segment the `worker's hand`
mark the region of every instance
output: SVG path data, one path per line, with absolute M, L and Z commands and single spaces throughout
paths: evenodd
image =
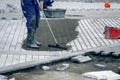
M 39 4 L 39 8 L 42 12 L 43 10 L 43 5 L 44 1 L 40 1 Z

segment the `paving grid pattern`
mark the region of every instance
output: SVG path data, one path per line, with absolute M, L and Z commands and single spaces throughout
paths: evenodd
M 26 33 L 25 22 L 20 20 L 13 20 L 5 21 L 7 20 L 4 20 L 0 21 L 0 30 L 1 28 L 0 35 L 0 45 L 1 43 L 0 50 L 0 67 L 6 67 L 10 65 L 16 65 L 14 64 L 24 63 L 28 61 L 40 60 L 44 60 L 45 59 L 57 57 L 63 55 L 67 55 L 66 53 L 58 51 L 57 52 L 53 51 L 54 52 L 44 51 L 27 51 L 23 49 L 22 49 L 21 45 L 23 40 L 25 39 L 26 35 Z M 76 39 L 67 44 L 72 46 L 71 50 L 68 50 L 74 52 L 79 51 L 83 51 L 89 49 L 91 49 L 99 47 L 103 47 L 118 44 L 120 43 L 120 40 L 112 40 L 104 39 L 104 33 L 103 35 L 104 30 L 104 26 L 120 26 L 120 19 L 118 18 L 110 18 L 106 19 L 82 19 L 78 21 L 79 24 L 76 30 L 79 31 L 79 34 Z
M 0 20 L 7 19 L 7 20 L 10 19 L 22 19 L 23 17 L 22 11 L 21 10 L 21 6 L 20 1 L 22 0 L 8 0 L 10 1 L 6 0 L 1 0 L 0 3 Z
M 59 52 L 58 50 L 57 52 L 51 51 L 53 52 L 45 51 L 27 51 L 21 48 L 22 41 L 24 40 L 26 36 L 26 32 L 25 23 L 23 20 L 0 20 L 0 69 L 2 69 L 6 67 L 13 66 L 21 63 L 25 63 L 30 61 L 34 61 L 45 60 L 49 58 L 56 58 L 60 56 L 67 55 L 66 52 L 66 51 Z M 72 47 L 70 51 L 76 52 L 77 51 L 82 51 L 95 48 L 108 46 L 113 45 L 118 45 L 116 44 L 120 43 L 120 40 L 108 40 L 104 39 L 103 30 L 104 32 L 104 26 L 108 25 L 109 26 L 120 26 L 120 19 L 118 18 L 110 18 L 106 19 L 102 18 L 104 19 L 82 19 L 78 21 L 79 24 L 76 30 L 79 31 L 79 34 L 77 38 L 66 45 L 71 45 Z M 97 3 L 92 3 L 90 6 L 88 3 L 74 2 L 63 2 L 57 1 L 59 2 L 55 2 L 53 5 L 54 8 L 61 8 L 74 11 L 75 10 L 83 10 L 96 9 L 107 10 L 103 8 L 103 3 L 100 3 L 98 6 Z M 19 10 L 21 9 L 20 4 L 20 0 L 9 0 L 9 2 L 6 0 L 1 0 L 0 7 L 1 12 L 7 10 L 6 4 L 10 4 L 12 5 Z M 108 10 L 116 9 L 120 10 L 120 4 L 114 3 L 112 3 L 113 6 Z M 72 5 L 74 6 L 71 6 Z M 69 7 L 70 6 L 72 7 Z
M 8 0 L 10 1 L 6 0 L 1 0 L 1 4 L 0 2 L 1 6 L 0 4 L 0 10 L 5 10 L 3 11 L 7 10 L 8 7 L 6 6 L 9 4 L 18 9 L 22 8 L 20 6 L 20 0 Z
M 43 55 L 44 56 L 40 55 L 36 55 L 32 54 L 34 55 L 30 54 L 1 54 L 0 57 L 0 68 L 4 67 L 18 64 L 32 61 L 45 60 L 43 59 L 51 58 L 58 57 L 58 55 L 50 55 L 52 56 L 48 55 L 50 56 L 45 55 L 47 56 Z
M 72 48 L 72 52 L 73 51 L 83 50 L 89 48 L 93 48 L 97 47 L 110 45 L 113 44 L 118 44 L 119 42 L 119 40 L 111 40 L 107 39 L 107 41 L 104 37 L 104 33 L 103 35 L 105 25 L 106 26 L 119 27 L 120 25 L 120 19 L 109 18 L 107 19 L 82 19 L 78 21 L 78 25 L 79 24 L 77 28 L 76 29 L 79 33 L 79 34 L 76 39 L 66 45 L 70 45 L 73 46 Z M 1 47 L 0 45 L 0 50 L 7 51 L 27 51 L 23 49 L 22 49 L 21 45 L 26 36 L 26 31 L 25 22 L 21 20 L 11 20 L 5 21 L 7 20 L 3 20 L 1 21 L 0 22 L 0 30 L 1 28 L 0 35 L 1 33 L 0 37 L 0 41 Z M 76 44 L 81 44 L 79 45 L 74 46 L 72 45 L 75 45 Z M 28 50 L 27 52 L 29 52 Z
M 76 30 L 79 31 L 79 35 L 78 35 L 77 39 L 74 40 L 70 43 L 67 44 L 71 45 L 75 45 L 73 46 L 72 47 L 72 51 L 76 51 L 85 50 L 90 48 L 94 48 L 107 46 L 120 43 L 120 40 L 111 40 L 107 39 L 107 41 L 104 37 L 104 33 L 103 35 L 104 29 L 104 27 L 107 26 L 118 27 L 120 26 L 120 22 L 119 19 L 113 19 L 110 18 L 106 19 L 83 19 L 78 22 L 79 24 Z

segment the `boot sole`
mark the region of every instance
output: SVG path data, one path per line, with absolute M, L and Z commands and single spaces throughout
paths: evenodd
M 35 47 L 28 45 L 27 46 L 27 47 L 35 49 L 39 49 L 40 47 L 41 46 Z
M 42 46 L 42 44 L 35 44 L 38 46 Z
M 28 46 L 29 48 L 38 49 L 41 47 L 34 47 Z

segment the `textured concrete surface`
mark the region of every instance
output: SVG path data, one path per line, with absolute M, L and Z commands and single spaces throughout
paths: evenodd
M 78 20 L 72 19 L 58 19 L 54 20 L 49 20 L 50 25 L 53 32 L 58 42 L 58 43 L 61 47 L 65 47 L 69 49 L 68 50 L 72 47 L 70 46 L 65 45 L 70 42 L 76 38 L 78 34 L 78 31 L 75 30 L 78 25 Z M 49 44 L 53 45 L 57 45 L 56 44 L 52 36 L 48 27 L 47 23 L 43 20 L 43 21 L 40 22 L 40 25 L 37 31 L 36 38 L 38 41 L 42 43 L 42 47 L 41 45 L 40 49 L 36 49 L 36 50 L 41 51 L 60 51 L 65 49 L 55 48 L 49 48 L 48 46 Z M 32 50 L 33 49 L 29 48 L 25 45 L 23 45 L 23 48 L 28 50 Z
M 46 46 L 42 49 L 40 49 L 44 51 L 39 51 L 27 50 L 23 49 L 21 45 L 22 45 L 26 37 L 26 33 L 25 20 L 21 19 L 15 20 L 0 20 L 0 64 L 1 62 L 0 67 L 1 72 L 5 72 L 1 70 L 3 69 L 4 70 L 8 69 L 8 71 L 11 70 L 9 66 L 12 66 L 13 69 L 15 65 L 17 69 L 19 67 L 19 65 L 23 64 L 23 66 L 20 66 L 20 69 L 26 67 L 26 63 L 31 63 L 31 61 L 36 62 L 36 61 L 42 63 L 51 62 L 58 59 L 64 59 L 74 55 L 82 54 L 86 52 L 86 51 L 97 50 L 103 50 L 103 49 L 111 51 L 115 51 L 119 52 L 119 46 L 120 40 L 113 40 L 105 39 L 103 34 L 105 26 L 120 27 L 120 20 L 119 16 L 114 17 L 114 15 L 119 15 L 119 12 L 120 4 L 114 3 L 112 3 L 112 7 L 109 9 L 104 9 L 103 4 L 104 3 L 97 3 L 91 4 L 87 3 L 71 2 L 65 3 L 67 2 L 56 2 L 53 7 L 56 8 L 66 8 L 68 12 L 67 13 L 66 15 L 70 15 L 71 16 L 65 18 L 73 18 L 73 19 L 77 16 L 78 20 L 70 20 L 70 21 L 67 19 L 49 19 L 50 21 L 51 26 L 52 24 L 53 30 L 57 35 L 59 42 L 60 40 L 63 42 L 60 42 L 68 45 L 66 46 L 71 46 L 71 48 L 67 51 L 61 51 L 53 49 L 48 50 Z M 43 25 L 39 30 L 43 29 L 42 31 L 38 32 L 39 35 L 44 36 L 48 38 L 46 40 L 43 36 L 39 38 L 40 42 L 42 39 L 43 44 L 46 45 L 47 43 L 45 42 L 51 42 L 48 40 L 53 38 L 49 36 L 47 37 L 47 34 L 49 34 L 47 27 L 47 26 L 44 21 L 40 24 Z M 18 0 L 10 0 L 9 2 L 6 0 L 2 0 L 1 3 L 0 7 L 2 10 L 7 10 L 6 7 L 7 4 L 13 4 L 13 6 L 19 11 L 17 12 L 21 14 L 21 8 Z M 95 13 L 94 12 L 94 9 L 96 13 L 107 14 L 101 18 L 99 14 L 98 14 L 94 16 L 93 14 L 91 17 L 92 18 L 85 18 L 83 14 L 85 13 L 86 15 Z M 5 11 L 5 13 L 0 13 L 3 14 L 4 14 L 10 17 L 14 17 L 6 14 L 9 14 Z M 41 35 L 44 31 L 45 28 L 48 31 L 45 31 L 44 35 Z M 84 17 L 82 19 L 78 16 L 83 15 L 82 17 Z M 66 34 L 62 35 L 60 33 L 62 32 L 63 34 L 63 32 Z M 99 16 L 99 18 L 95 18 L 95 16 Z M 66 30 L 70 30 L 71 34 L 70 32 Z M 64 36 L 69 36 L 69 38 Z M 77 36 L 76 33 L 76 32 L 78 32 Z M 109 13 L 110 11 L 111 15 Z M 75 35 L 73 34 L 74 32 L 75 34 Z M 100 12 L 98 11 L 101 10 Z M 62 28 L 61 26 L 62 24 Z
M 21 63 L 24 64 L 24 65 L 19 68 L 23 68 L 26 64 L 25 65 L 24 63 L 36 60 L 37 61 L 41 63 L 43 63 L 47 62 L 47 60 L 51 62 L 52 61 L 56 59 L 61 59 L 69 57 L 75 55 L 82 54 L 88 51 L 95 50 L 104 50 L 115 51 L 119 52 L 119 44 L 120 40 L 115 40 L 105 39 L 104 36 L 103 31 L 104 33 L 104 26 L 108 25 L 111 26 L 115 26 L 119 27 L 120 25 L 119 18 L 101 18 L 99 19 L 89 19 L 71 20 L 71 18 L 69 22 L 69 19 L 66 20 L 62 19 L 51 20 L 51 22 L 50 24 L 54 25 L 53 27 L 54 31 L 56 31 L 58 40 L 63 39 L 61 44 L 64 42 L 66 42 L 67 46 L 71 46 L 71 48 L 66 51 L 61 51 L 59 50 L 57 51 L 53 49 L 49 49 L 48 47 L 44 48 L 44 46 L 41 51 L 26 50 L 22 48 L 23 41 L 24 41 L 26 37 L 26 33 L 25 22 L 24 22 L 20 20 L 2 20 L 0 25 L 1 25 L 0 37 L 0 41 L 1 47 L 0 45 L 1 54 L 0 59 L 1 65 L 0 63 L 1 69 L 5 70 L 7 66 L 9 72 L 9 66 L 13 66 L 21 64 Z M 53 38 L 49 36 L 50 37 L 46 40 L 43 36 L 46 35 L 45 37 L 47 37 L 47 34 L 49 34 L 49 32 L 45 32 L 44 35 L 41 34 L 45 31 L 43 30 L 39 33 L 43 37 L 37 38 L 41 41 L 40 39 L 43 39 L 43 45 L 45 45 L 48 43 L 45 43 L 50 41 L 48 40 Z M 41 26 L 41 30 L 42 29 L 47 29 L 47 25 L 46 27 L 44 21 L 41 25 L 45 25 L 43 27 Z M 59 21 L 64 22 L 63 26 L 61 27 L 60 28 L 61 23 L 57 23 Z M 63 32 L 66 34 L 62 35 L 58 33 L 58 32 L 63 33 Z M 45 62 L 41 62 L 41 60 L 45 60 Z M 52 60 L 48 60 L 49 57 Z M 69 36 L 70 37 L 66 37 L 65 35 Z M 59 27 L 59 30 L 56 28 Z M 70 30 L 70 32 L 68 31 L 66 30 Z M 56 23 L 55 26 L 54 23 Z M 70 28 L 69 26 L 70 24 Z M 77 35 L 76 33 L 77 31 Z M 63 31 L 64 30 L 66 31 Z M 59 58 L 60 57 L 62 58 Z

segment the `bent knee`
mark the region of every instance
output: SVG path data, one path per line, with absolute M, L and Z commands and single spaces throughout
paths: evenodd
M 36 16 L 32 16 L 31 20 L 30 21 L 30 26 L 35 28 L 36 26 Z

